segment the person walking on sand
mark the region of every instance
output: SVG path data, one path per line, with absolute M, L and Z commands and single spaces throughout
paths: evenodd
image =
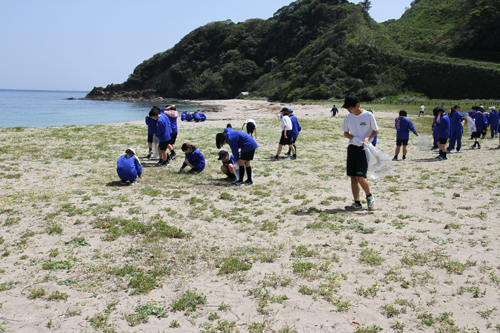
M 121 180 L 121 184 L 124 185 L 132 184 L 134 185 L 139 183 L 136 179 L 141 178 L 142 170 L 141 163 L 135 155 L 134 149 L 130 148 L 125 151 L 125 153 L 118 158 L 117 163 L 117 174 Z
M 291 148 L 289 148 L 288 152 L 283 155 L 291 157 L 291 159 L 296 159 L 297 157 L 297 149 L 295 144 L 301 130 L 301 127 L 299 122 L 297 118 L 293 113 L 293 109 L 288 109 L 289 111 L 289 116 L 292 122 L 292 128 L 293 126 L 292 133 L 292 141 L 293 147 L 295 150 L 295 154 L 291 155 Z
M 332 113 L 332 117 L 335 117 L 339 112 L 338 113 L 338 109 L 334 104 L 330 112 Z
M 425 107 L 423 103 L 422 102 L 419 113 L 419 118 L 421 114 L 424 115 L 425 115 Z
M 360 199 L 360 186 L 365 191 L 367 204 L 369 210 L 375 209 L 375 203 L 373 195 L 371 194 L 368 182 L 366 178 L 368 166 L 366 155 L 363 147 L 366 143 L 371 142 L 379 130 L 376 120 L 373 114 L 360 108 L 359 99 L 354 95 L 350 95 L 345 98 L 343 109 L 347 109 L 348 113 L 345 117 L 341 129 L 344 133 L 344 135 L 349 141 L 347 152 L 347 161 L 346 166 L 347 176 L 350 176 L 352 193 L 355 202 L 350 206 L 344 208 L 349 211 L 358 210 L 362 210 L 362 205 Z
M 251 135 L 252 138 L 257 139 L 257 128 L 255 120 L 251 119 L 247 119 L 243 125 L 241 130 L 243 131 L 243 130 L 246 125 L 247 133 L 247 134 Z M 255 137 L 254 137 L 253 133 L 255 132 Z
M 407 117 L 407 110 L 400 110 L 399 115 L 395 120 L 395 127 L 397 131 L 396 144 L 395 155 L 392 161 L 398 161 L 398 156 L 400 151 L 401 145 L 403 146 L 402 159 L 404 162 L 406 159 L 407 151 L 407 147 L 409 139 L 409 132 L 412 131 L 418 138 L 418 134 L 411 121 Z
M 446 152 L 451 152 L 455 147 L 455 141 L 456 143 L 456 152 L 459 152 L 461 148 L 463 132 L 463 125 L 462 121 L 468 115 L 465 113 L 460 113 L 460 107 L 457 105 L 455 105 L 452 110 L 450 114 L 451 132 L 450 138 L 449 145 Z
M 288 108 L 283 108 L 280 112 L 282 116 L 282 120 L 281 125 L 282 131 L 276 156 L 271 156 L 271 161 L 279 161 L 279 156 L 281 152 L 284 145 L 288 145 L 293 153 L 294 156 L 291 157 L 291 159 L 296 160 L 296 154 L 295 149 L 293 146 L 293 139 L 292 135 L 293 125 L 289 115 L 290 114 Z
M 231 130 L 223 133 L 218 133 L 216 136 L 216 145 L 218 149 L 221 149 L 224 144 L 228 143 L 238 166 L 239 174 L 239 179 L 233 184 L 237 186 L 249 185 L 253 185 L 251 162 L 254 157 L 255 151 L 258 146 L 254 139 L 249 135 L 243 132 Z M 243 182 L 245 172 L 245 168 L 247 173 L 247 180 Z M 230 128 L 226 128 L 227 131 Z
M 439 149 L 439 153 L 440 155 L 436 158 L 441 161 L 447 160 L 447 154 L 446 145 L 447 141 L 450 136 L 450 120 L 445 111 L 444 107 L 437 107 L 432 111 L 439 115 L 440 120 L 438 126 L 436 127 L 436 131 L 437 141 Z

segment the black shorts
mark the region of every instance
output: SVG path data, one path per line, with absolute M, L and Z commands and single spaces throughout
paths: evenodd
M 397 138 L 396 142 L 396 146 L 400 147 L 401 145 L 406 146 L 408 145 L 408 141 L 410 140 L 398 140 Z
M 148 143 L 153 143 L 153 139 L 154 135 L 148 135 L 148 141 L 147 139 Z
M 292 144 L 295 144 L 297 137 L 293 137 L 292 140 Z
M 247 129 L 247 134 L 252 134 L 254 132 L 255 128 L 255 124 L 252 122 L 248 122 L 246 127 Z
M 438 140 L 438 144 L 446 144 L 448 139 L 446 138 L 439 138 Z
M 286 131 L 286 134 L 287 138 L 285 138 L 285 131 L 282 131 L 282 133 L 279 144 L 282 145 L 291 145 L 293 140 L 292 135 L 293 134 L 292 130 L 288 130 L 290 131 Z
M 177 136 L 178 133 L 171 133 L 171 138 L 168 142 L 168 144 L 173 145 L 175 144 Z
M 169 142 L 170 141 L 166 141 L 164 142 L 160 142 L 158 148 L 158 150 L 164 151 L 167 150 Z
M 255 149 L 248 152 L 243 152 L 240 155 L 240 160 L 249 161 L 253 160 L 255 152 Z
M 480 138 L 482 134 L 482 132 L 473 132 L 472 135 L 473 138 Z
M 365 152 L 362 147 L 360 147 L 353 145 L 349 145 L 347 151 L 347 176 L 355 177 L 362 177 L 366 178 L 367 174 L 368 165 Z

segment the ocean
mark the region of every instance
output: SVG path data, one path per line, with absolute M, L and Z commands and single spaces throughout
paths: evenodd
M 76 125 L 81 126 L 144 120 L 154 103 L 150 102 L 93 101 L 77 99 L 85 97 L 88 92 L 84 91 L 49 91 L 27 90 L 6 90 L 0 89 L 0 128 L 17 127 L 33 127 L 40 128 L 54 126 Z M 191 112 L 211 107 L 208 106 L 191 104 L 176 104 L 180 116 L 183 111 Z M 76 98 L 76 100 L 68 100 L 68 98 Z M 164 108 L 165 105 L 158 105 Z

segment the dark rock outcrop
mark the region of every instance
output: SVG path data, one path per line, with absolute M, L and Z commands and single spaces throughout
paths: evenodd
M 129 101 L 133 102 L 142 101 L 166 101 L 163 97 L 156 95 L 156 90 L 152 89 L 125 91 L 125 90 L 122 84 L 109 84 L 106 88 L 100 87 L 94 87 L 91 92 L 89 92 L 83 100 L 102 100 L 107 101 L 112 100 Z

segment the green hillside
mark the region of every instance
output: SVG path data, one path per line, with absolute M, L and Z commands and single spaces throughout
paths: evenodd
M 142 96 L 192 99 L 203 98 L 235 98 L 241 91 L 250 91 L 252 96 L 281 100 L 341 98 L 352 91 L 367 101 L 408 91 L 419 93 L 435 98 L 500 98 L 500 63 L 476 61 L 485 58 L 500 60 L 498 43 L 483 44 L 498 37 L 498 28 L 482 29 L 500 14 L 498 0 L 416 0 L 400 20 L 378 24 L 358 5 L 342 0 L 299 0 L 279 9 L 269 20 L 253 19 L 238 23 L 230 21 L 213 22 L 192 31 L 171 49 L 155 55 L 137 66 L 126 82 L 103 89 L 95 88 L 87 98 L 120 98 L 124 93 L 134 91 L 143 92 Z M 479 15 L 481 23 L 472 23 Z M 471 60 L 458 59 L 459 54 Z

